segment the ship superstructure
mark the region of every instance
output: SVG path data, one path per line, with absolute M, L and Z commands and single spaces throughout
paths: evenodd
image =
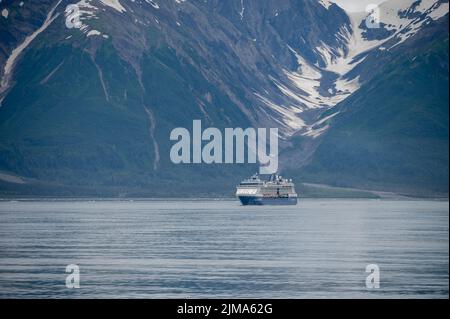
M 261 179 L 257 173 L 250 178 L 244 180 L 236 187 L 236 195 L 243 205 L 296 205 L 298 196 L 295 190 L 295 186 L 291 179 L 285 179 L 281 176 L 273 174 L 268 181 Z

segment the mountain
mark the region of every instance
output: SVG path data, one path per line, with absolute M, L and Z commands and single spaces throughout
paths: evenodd
M 299 179 L 345 187 L 387 190 L 419 196 L 448 195 L 448 104 L 448 14 L 443 17 L 443 2 L 431 2 L 426 5 L 417 1 L 403 10 L 394 10 L 391 2 L 381 6 L 382 28 L 371 30 L 366 37 L 377 44 L 358 58 L 361 62 L 346 75 L 365 80 L 360 88 L 348 98 L 322 114 L 314 130 L 325 133 L 314 142 L 303 137 L 296 137 L 295 148 L 286 151 L 285 157 L 292 158 L 286 172 Z M 308 152 L 313 142 L 313 152 Z
M 448 1 L 421 1 L 391 0 L 380 7 L 380 28 L 372 29 L 366 25 L 367 13 L 348 13 L 332 2 L 321 0 L 239 0 L 219 1 L 169 0 L 165 1 L 83 0 L 76 3 L 81 20 L 77 28 L 70 1 L 0 2 L 0 59 L 1 71 L 0 102 L 0 188 L 4 194 L 148 196 L 231 194 L 234 184 L 243 176 L 256 169 L 254 165 L 175 165 L 170 160 L 170 131 L 177 127 L 191 128 L 193 119 L 201 119 L 204 127 L 279 127 L 282 152 L 281 161 L 282 170 L 306 181 L 341 186 L 392 190 L 418 194 L 448 193 L 448 183 L 442 182 L 448 171 L 448 62 Z
M 334 110 L 339 113 L 328 124 L 330 128 L 323 138 L 306 166 L 299 172 L 294 170 L 289 173 L 306 180 L 340 186 L 393 191 L 421 196 L 436 194 L 445 195 L 448 190 L 448 109 L 448 35 L 434 39 L 419 50 L 408 51 L 382 68 L 382 75 L 378 75 L 370 82 L 370 86 L 366 85 L 344 102 L 337 105 Z

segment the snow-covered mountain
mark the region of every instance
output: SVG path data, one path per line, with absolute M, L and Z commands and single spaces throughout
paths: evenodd
M 0 131 L 3 136 L 2 146 L 5 154 L 0 162 L 0 170 L 55 183 L 88 183 L 143 185 L 156 174 L 166 172 L 175 179 L 186 172 L 173 167 L 167 157 L 169 145 L 168 135 L 171 129 L 179 126 L 188 127 L 194 118 L 218 127 L 254 126 L 279 127 L 283 141 L 280 145 L 288 150 L 290 165 L 307 163 L 325 134 L 346 109 L 343 104 L 378 77 L 383 65 L 387 65 L 412 46 L 421 47 L 424 42 L 416 39 L 433 37 L 431 30 L 448 20 L 448 0 L 389 0 L 378 7 L 379 21 L 371 21 L 368 12 L 356 13 L 346 12 L 332 1 L 320 0 L 85 0 L 78 1 L 46 0 L 37 2 L 3 0 L 0 4 L 0 102 Z M 298 138 L 306 148 L 295 149 Z M 372 22 L 379 22 L 379 27 L 371 28 Z M 72 178 L 76 174 L 82 178 Z
M 306 105 L 311 108 L 315 106 L 308 103 L 310 97 L 314 97 L 317 102 L 316 107 L 331 108 L 355 92 L 376 73 L 371 70 L 368 75 L 361 69 L 371 69 L 372 63 L 363 63 L 367 59 L 373 57 L 378 58 L 380 50 L 389 55 L 391 50 L 416 34 L 425 26 L 447 15 L 449 11 L 448 1 L 425 0 L 420 1 L 414 0 L 399 0 L 397 1 L 388 1 L 380 5 L 375 13 L 369 12 L 363 12 L 359 13 L 347 12 L 350 22 L 340 27 L 335 36 L 340 39 L 341 46 L 335 47 L 323 44 L 314 49 L 318 60 L 313 65 L 301 57 L 299 53 L 295 52 L 300 64 L 299 71 L 288 74 L 290 79 L 295 82 L 296 86 L 310 94 L 306 99 Z M 302 134 L 309 136 L 316 137 L 324 133 L 327 128 L 322 124 L 338 113 L 334 113 L 321 118 L 316 122 L 307 126 Z M 324 78 L 323 74 L 330 72 L 336 77 L 331 81 L 319 81 Z M 324 97 L 320 94 L 325 91 L 331 94 Z M 324 6 L 329 7 L 332 3 L 326 2 Z

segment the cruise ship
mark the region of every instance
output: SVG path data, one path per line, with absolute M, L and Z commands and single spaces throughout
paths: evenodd
M 251 178 L 243 180 L 236 188 L 236 195 L 239 199 L 242 205 L 297 205 L 297 194 L 295 190 L 295 186 L 291 179 L 285 179 L 275 174 L 271 176 L 268 181 L 263 180 L 256 174 L 251 177 Z

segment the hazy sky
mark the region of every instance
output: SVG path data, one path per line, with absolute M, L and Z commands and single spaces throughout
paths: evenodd
M 340 6 L 349 11 L 364 12 L 367 5 L 370 4 L 377 4 L 387 1 L 385 0 L 331 0 L 336 3 Z

